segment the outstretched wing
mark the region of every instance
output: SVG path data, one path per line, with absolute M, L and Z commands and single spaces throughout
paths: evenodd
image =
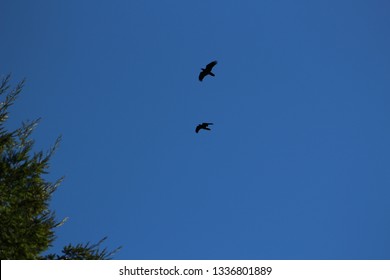
M 210 62 L 208 65 L 207 63 L 206 69 L 207 71 L 211 71 L 213 67 L 217 64 L 217 61 L 214 61 Z
M 213 125 L 213 123 L 203 123 L 202 125 L 206 126 L 211 125 Z
M 196 133 L 198 133 L 201 128 L 201 125 L 198 125 L 195 130 Z
M 199 81 L 202 81 L 203 79 L 206 75 L 205 71 L 203 70 L 202 70 L 199 75 Z

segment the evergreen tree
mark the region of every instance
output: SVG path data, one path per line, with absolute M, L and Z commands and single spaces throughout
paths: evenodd
M 108 259 L 116 250 L 109 252 L 105 249 L 100 251 L 99 247 L 106 238 L 93 245 L 87 244 L 69 245 L 64 247 L 61 254 L 42 255 L 51 245 L 55 238 L 54 230 L 66 221 L 57 222 L 53 211 L 49 209 L 50 198 L 61 182 L 62 178 L 54 182 L 48 182 L 42 176 L 48 173 L 49 161 L 60 141 L 59 137 L 53 147 L 45 153 L 33 151 L 34 142 L 31 138 L 31 134 L 38 123 L 39 119 L 33 121 L 22 123 L 21 127 L 9 133 L 5 127 L 5 123 L 8 118 L 10 108 L 22 90 L 24 80 L 11 90 L 9 85 L 10 74 L 2 80 L 0 87 L 0 259 Z

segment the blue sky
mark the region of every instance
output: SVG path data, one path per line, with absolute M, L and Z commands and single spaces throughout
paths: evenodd
M 110 237 L 104 244 L 110 248 L 124 246 L 114 259 L 390 259 L 390 69 L 389 2 L 384 0 L 291 1 L 283 0 L 243 1 L 51 1 L 3 0 L 0 4 L 0 75 L 12 72 L 14 85 L 26 76 L 27 83 L 10 116 L 9 127 L 15 129 L 22 121 L 43 117 L 34 135 L 37 150 L 48 149 L 59 134 L 64 138 L 52 161 L 48 179 L 53 181 L 64 174 L 65 180 L 54 196 L 51 205 L 59 219 L 69 217 L 68 223 L 58 229 L 53 251 L 57 251 L 70 242 L 95 242 L 106 236 Z M 202 83 L 197 80 L 200 68 L 215 59 L 220 63 L 214 68 L 215 77 L 206 77 Z M 213 122 L 212 130 L 194 133 L 195 126 L 202 122 Z

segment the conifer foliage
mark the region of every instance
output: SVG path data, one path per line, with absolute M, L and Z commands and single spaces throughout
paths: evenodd
M 62 177 L 54 182 L 49 182 L 44 179 L 43 175 L 48 173 L 49 161 L 60 141 L 60 137 L 47 152 L 33 152 L 34 141 L 30 137 L 40 119 L 24 123 L 17 129 L 10 132 L 6 130 L 5 125 L 9 115 L 9 110 L 22 90 L 25 81 L 20 82 L 15 88 L 11 89 L 9 85 L 10 81 L 10 74 L 2 79 L 0 86 L 0 260 L 11 259 L 107 259 L 115 252 L 109 252 L 105 249 L 101 250 L 98 248 L 105 238 L 93 245 L 85 244 L 71 245 L 65 246 L 61 254 L 52 254 L 44 256 L 44 252 L 50 247 L 55 238 L 55 228 L 63 224 L 64 220 L 59 222 L 55 218 L 54 212 L 49 209 L 49 202 L 53 193 L 61 183 Z

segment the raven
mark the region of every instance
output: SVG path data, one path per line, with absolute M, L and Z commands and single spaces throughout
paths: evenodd
M 198 134 L 199 130 L 203 129 L 206 130 L 210 130 L 210 128 L 208 128 L 208 125 L 213 125 L 213 123 L 204 123 L 197 125 L 197 126 L 195 130 L 196 134 L 197 132 Z
M 205 78 L 204 77 L 208 75 L 215 76 L 215 74 L 211 72 L 213 67 L 217 64 L 217 61 L 213 61 L 208 64 L 207 65 L 205 69 L 203 68 L 201 68 L 202 71 L 200 72 L 199 77 L 199 81 L 201 81 Z

